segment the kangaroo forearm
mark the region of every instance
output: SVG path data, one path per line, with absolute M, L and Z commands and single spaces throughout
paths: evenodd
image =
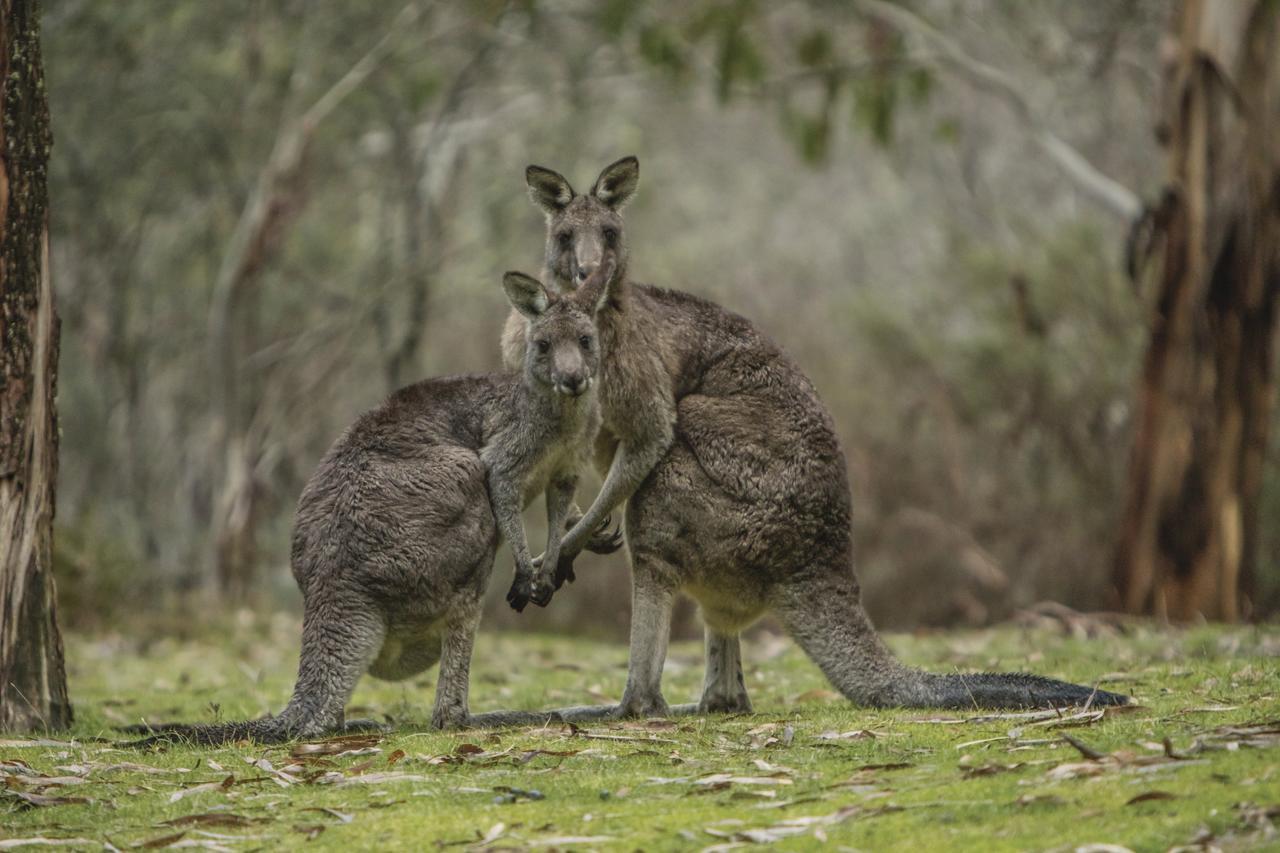
M 522 505 L 521 491 L 513 479 L 502 476 L 490 475 L 488 482 L 491 506 L 499 532 L 508 544 L 517 566 L 530 566 L 531 559 L 525 535 L 521 513 Z
M 563 526 L 573 504 L 573 498 L 576 487 L 576 480 L 553 483 L 546 491 L 547 516 L 549 528 L 559 532 Z
M 649 474 L 666 451 L 669 442 L 638 447 L 620 445 L 600 492 L 586 512 L 565 537 L 561 546 L 563 554 L 576 554 L 580 552 L 589 538 L 617 506 L 630 497 Z
M 563 535 L 563 528 L 572 500 L 577 481 L 562 481 L 549 486 L 545 495 L 548 522 L 547 539 L 542 565 L 548 569 L 554 569 L 559 557 Z

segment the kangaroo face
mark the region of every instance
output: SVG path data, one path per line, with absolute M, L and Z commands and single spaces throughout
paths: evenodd
M 548 292 L 539 281 L 521 273 L 509 272 L 504 276 L 503 283 L 511 304 L 529 320 L 526 332 L 525 371 L 528 378 L 567 397 L 577 397 L 589 389 L 598 372 L 600 360 L 595 313 L 603 302 L 604 277 L 612 274 L 613 263 L 606 260 L 603 267 L 597 267 L 594 278 L 588 277 L 580 291 L 561 295 Z
M 620 210 L 632 196 L 638 183 L 638 160 L 634 157 L 626 157 L 606 167 L 587 194 L 579 196 L 561 174 L 538 166 L 529 166 L 525 173 L 532 199 L 547 215 L 546 269 L 554 287 L 561 292 L 575 291 L 606 263 L 612 263 L 617 271 L 625 268 L 627 253 Z

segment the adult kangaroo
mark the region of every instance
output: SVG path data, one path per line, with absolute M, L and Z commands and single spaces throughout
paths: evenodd
M 563 539 L 558 577 L 568 577 L 573 560 L 615 506 L 626 500 L 625 529 L 633 580 L 629 672 L 622 703 L 608 712 L 620 716 L 664 715 L 671 712 L 660 690 L 674 596 L 682 590 L 699 603 L 705 625 L 706 679 L 696 712 L 752 710 L 742 676 L 739 633 L 768 611 L 773 613 L 846 698 L 865 706 L 966 707 L 1030 707 L 1091 702 L 1095 705 L 1125 704 L 1126 696 L 1028 674 L 932 674 L 903 665 L 885 647 L 863 609 L 853 563 L 850 490 L 846 463 L 829 415 L 814 388 L 792 359 L 744 318 L 706 300 L 685 293 L 631 282 L 621 210 L 638 187 L 638 159 L 628 156 L 605 168 L 587 194 L 577 194 L 562 174 L 532 165 L 525 173 L 531 198 L 546 213 L 545 283 L 559 292 L 572 292 L 607 263 L 614 267 L 598 319 L 603 357 L 600 399 L 603 422 L 596 444 L 596 463 L 606 478 L 599 495 Z M 503 335 L 504 359 L 510 367 L 520 364 L 526 319 L 513 312 Z M 560 711 L 566 718 L 598 716 L 599 708 Z
M 154 736 L 135 745 L 180 738 L 207 745 L 248 738 L 270 743 L 320 734 L 344 727 L 344 706 L 362 673 L 395 680 L 411 677 L 441 662 L 431 723 L 434 728 L 500 725 L 510 721 L 505 711 L 471 716 L 468 705 L 469 668 L 481 607 L 500 537 L 509 543 L 517 568 L 507 600 L 518 610 L 531 600 L 545 606 L 557 585 L 552 575 L 564 520 L 600 421 L 595 387 L 600 357 L 595 320 L 611 268 L 607 264 L 577 291 L 554 295 L 529 276 L 508 272 L 502 281 L 510 303 L 529 322 L 522 341 L 521 372 L 428 379 L 402 389 L 350 426 L 324 457 L 300 497 L 292 545 L 291 567 L 305 602 L 298 679 L 288 706 L 276 717 L 251 721 L 131 728 Z M 547 497 L 549 566 L 535 568 L 522 527 L 521 509 L 542 491 Z

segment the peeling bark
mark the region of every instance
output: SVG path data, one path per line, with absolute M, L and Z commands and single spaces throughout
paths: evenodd
M 61 639 L 57 624 L 52 563 L 52 526 L 57 465 L 56 377 L 59 329 L 50 276 L 47 218 L 47 167 L 51 140 L 38 33 L 38 3 L 33 0 L 0 1 L 0 84 L 3 88 L 3 120 L 0 126 L 0 237 L 0 499 L 0 730 L 62 729 L 71 723 Z
M 1232 621 L 1250 614 L 1262 472 L 1274 392 L 1276 310 L 1280 292 L 1280 4 L 1274 0 L 1184 1 L 1168 46 L 1164 119 L 1157 133 L 1168 148 L 1169 185 L 1155 220 L 1152 273 L 1156 286 L 1150 321 L 1151 335 L 1138 390 L 1139 407 L 1128 492 L 1113 569 L 1118 600 L 1126 610 L 1180 620 L 1204 618 Z

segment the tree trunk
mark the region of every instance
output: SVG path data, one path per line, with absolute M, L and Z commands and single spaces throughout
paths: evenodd
M 1280 293 L 1280 4 L 1274 0 L 1184 0 L 1167 48 L 1165 107 L 1159 135 L 1168 148 L 1169 185 L 1155 220 L 1152 272 L 1156 290 L 1150 323 L 1151 335 L 1138 390 L 1138 411 L 1127 498 L 1114 563 L 1114 581 L 1124 609 L 1179 620 L 1206 618 L 1232 621 L 1250 614 L 1262 470 L 1274 390 L 1276 306 Z
M 71 723 L 61 639 L 57 624 L 52 563 L 52 527 L 57 459 L 57 423 L 55 405 L 58 329 L 50 276 L 47 222 L 47 166 L 51 140 L 39 42 L 37 0 L 0 0 L 1 85 L 3 89 L 3 121 L 0 125 L 0 225 L 4 245 L 0 259 L 0 603 L 0 730 L 59 729 Z

